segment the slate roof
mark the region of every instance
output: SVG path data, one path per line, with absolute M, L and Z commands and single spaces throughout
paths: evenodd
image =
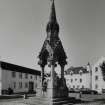
M 41 72 L 37 70 L 32 69 L 25 67 L 20 66 L 13 64 L 2 61 L 0 63 L 2 64 L 0 64 L 2 69 L 5 70 L 15 71 L 18 72 L 27 73 L 37 75 L 39 75 L 40 77 L 41 73 Z
M 71 67 L 65 71 L 65 74 L 70 74 L 72 72 L 74 74 L 80 74 L 80 71 L 82 71 L 82 73 L 89 73 L 89 70 L 88 72 L 86 68 L 81 66 L 82 67 Z

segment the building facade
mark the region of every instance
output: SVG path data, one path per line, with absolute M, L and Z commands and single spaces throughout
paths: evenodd
M 103 78 L 103 73 L 101 67 L 100 67 L 103 63 L 104 61 L 105 63 L 105 58 L 103 57 L 102 57 L 93 65 L 92 70 L 92 89 L 98 91 L 100 93 L 101 93 L 105 92 L 105 80 Z M 105 71 L 105 70 L 104 69 L 104 71 Z
M 0 94 L 1 94 L 5 91 L 9 89 L 7 88 L 11 88 L 12 89 L 14 93 L 26 92 L 37 91 L 37 90 L 40 86 L 39 87 L 41 80 L 41 72 L 36 70 L 20 66 L 16 65 L 1 61 L 0 64 Z
M 89 63 L 87 66 L 83 67 L 71 67 L 65 71 L 65 76 L 67 85 L 69 89 L 73 88 L 74 89 L 86 88 L 88 89 L 95 90 L 99 93 L 105 93 L 105 67 L 104 65 L 103 71 L 101 67 L 103 63 L 105 64 L 105 58 L 103 57 L 101 57 L 92 67 Z
M 90 75 L 90 71 L 88 66 L 84 67 L 71 67 L 67 70 L 65 72 L 66 83 L 69 89 L 73 89 L 71 88 L 75 89 L 88 88 L 89 90 L 91 86 Z

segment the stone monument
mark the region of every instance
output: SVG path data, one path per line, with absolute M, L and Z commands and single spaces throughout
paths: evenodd
M 50 76 L 47 85 L 48 83 L 47 90 L 47 94 L 44 96 L 52 99 L 52 100 L 56 98 L 61 98 L 68 97 L 68 89 L 66 85 L 66 81 L 64 77 L 64 68 L 67 63 L 66 58 L 67 60 L 67 58 L 66 54 L 62 45 L 62 43 L 59 37 L 59 25 L 56 18 L 56 14 L 54 0 L 51 0 L 51 11 L 49 20 L 46 27 L 47 36 L 45 40 L 42 48 L 40 52 L 38 58 L 39 56 L 39 61 L 38 63 L 40 66 L 42 70 L 42 79 L 41 77 L 42 81 L 42 87 L 44 87 L 44 83 L 45 77 L 44 78 L 45 73 L 44 69 L 47 64 L 51 69 L 51 74 Z M 60 65 L 61 69 L 61 77 L 59 78 L 56 74 L 55 67 L 58 65 Z

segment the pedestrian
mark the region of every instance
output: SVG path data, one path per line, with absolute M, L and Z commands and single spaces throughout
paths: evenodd
M 82 95 L 81 91 L 80 90 L 79 96 L 81 99 Z

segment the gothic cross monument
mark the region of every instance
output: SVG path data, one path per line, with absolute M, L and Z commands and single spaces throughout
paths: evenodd
M 51 82 L 47 83 L 51 85 L 47 88 L 47 92 L 48 92 L 51 94 L 47 96 L 50 97 L 54 98 L 59 97 L 63 97 L 68 96 L 68 90 L 66 84 L 66 82 L 64 76 L 64 68 L 67 63 L 66 58 L 67 60 L 67 58 L 66 54 L 62 45 L 62 43 L 59 37 L 59 25 L 57 21 L 55 7 L 54 0 L 51 0 L 51 11 L 50 15 L 49 20 L 46 27 L 47 36 L 45 40 L 42 48 L 40 53 L 39 54 L 39 60 L 38 64 L 41 66 L 42 70 L 42 86 L 43 88 L 44 75 L 44 71 L 45 73 L 44 69 L 47 64 L 50 68 L 51 66 L 51 72 L 50 81 Z M 60 65 L 61 69 L 61 77 L 59 78 L 56 77 L 55 72 L 55 67 L 58 65 Z

